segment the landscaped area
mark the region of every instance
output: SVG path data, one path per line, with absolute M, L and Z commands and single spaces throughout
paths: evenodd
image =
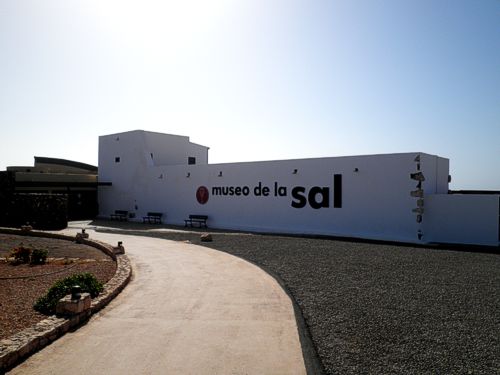
M 82 273 L 92 273 L 102 283 L 107 282 L 115 273 L 116 263 L 101 251 L 86 245 L 64 240 L 4 234 L 0 234 L 0 339 L 6 338 L 46 318 L 46 316 L 34 310 L 33 306 L 39 297 L 44 295 L 55 282 L 71 275 Z M 47 251 L 46 264 L 33 264 L 17 262 L 12 258 L 8 259 L 14 249 L 22 249 L 35 253 Z
M 318 356 L 326 374 L 392 373 L 397 374 L 423 374 L 450 373 L 493 374 L 500 370 L 500 328 L 498 312 L 500 308 L 500 258 L 499 250 L 479 248 L 431 248 L 330 239 L 291 237 L 181 228 L 133 223 L 100 222 L 94 222 L 97 231 L 156 237 L 177 241 L 187 241 L 230 253 L 257 264 L 282 281 L 300 309 Z M 0 235 L 0 257 L 4 257 L 21 244 L 27 248 L 48 250 L 49 263 L 42 265 L 14 265 L 0 261 L 0 339 L 45 318 L 32 309 L 33 304 L 55 281 L 74 273 L 93 272 L 102 283 L 113 276 L 116 264 L 99 250 L 69 241 L 9 235 Z M 200 233 L 212 233 L 213 242 L 200 242 Z

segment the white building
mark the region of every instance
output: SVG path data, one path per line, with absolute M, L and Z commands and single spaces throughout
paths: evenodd
M 128 210 L 131 220 L 140 221 L 150 211 L 163 213 L 163 221 L 169 224 L 184 225 L 184 220 L 191 214 L 207 214 L 209 227 L 264 232 L 326 235 L 419 243 L 437 242 L 475 244 L 498 246 L 500 233 L 500 195 L 448 194 L 449 168 L 448 159 L 419 152 L 392 154 L 306 159 L 220 164 L 208 164 L 208 148 L 191 142 L 185 137 L 137 130 L 99 137 L 99 211 L 101 217 L 108 217 L 116 210 Z

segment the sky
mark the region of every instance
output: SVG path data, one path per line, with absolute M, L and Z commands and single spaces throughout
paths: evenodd
M 210 147 L 209 163 L 217 163 L 406 152 L 424 152 L 450 158 L 451 189 L 500 189 L 500 0 L 181 0 L 177 1 L 131 0 L 0 0 L 0 170 L 17 165 L 33 165 L 35 156 L 60 158 L 98 165 L 98 136 L 138 129 L 189 136 L 191 141 Z

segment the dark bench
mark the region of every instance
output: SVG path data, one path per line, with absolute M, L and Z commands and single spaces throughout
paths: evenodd
M 189 215 L 189 219 L 185 219 L 185 225 L 187 228 L 188 224 L 192 227 L 193 227 L 193 223 L 198 223 L 198 225 L 201 229 L 202 224 L 206 229 L 207 227 L 207 226 L 206 222 L 208 218 L 208 216 L 206 215 L 197 215 L 191 214 L 193 215 Z
M 146 223 L 146 221 L 151 224 L 160 224 L 162 223 L 161 219 L 163 214 L 158 212 L 148 212 L 146 216 L 143 217 L 143 223 Z
M 111 220 L 113 220 L 126 221 L 128 218 L 128 211 L 126 210 L 115 210 L 115 214 L 111 214 Z

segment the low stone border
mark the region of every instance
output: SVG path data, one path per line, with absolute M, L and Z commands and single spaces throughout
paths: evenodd
M 49 317 L 26 329 L 6 339 L 0 340 L 0 374 L 8 369 L 13 367 L 26 357 L 43 348 L 60 337 L 73 328 L 78 326 L 89 319 L 92 314 L 98 311 L 108 304 L 115 297 L 120 293 L 130 280 L 132 275 L 132 270 L 130 261 L 125 254 L 116 256 L 111 245 L 96 240 L 84 239 L 80 239 L 81 243 L 97 248 L 104 252 L 118 262 L 115 274 L 104 286 L 104 290 L 97 297 L 92 300 L 91 309 L 80 314 L 68 318 L 58 317 L 54 315 Z M 46 232 L 24 231 L 4 228 L 0 228 L 0 233 L 52 238 L 74 241 L 76 237 Z

